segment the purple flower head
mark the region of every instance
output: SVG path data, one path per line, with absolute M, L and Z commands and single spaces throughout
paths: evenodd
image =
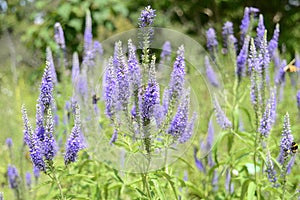
M 48 109 L 47 117 L 46 121 L 45 134 L 43 143 L 43 147 L 45 159 L 49 161 L 53 160 L 54 156 L 55 156 L 57 151 L 57 147 L 56 142 L 53 135 L 54 129 L 54 122 L 52 114 L 51 109 Z
M 46 60 L 49 62 L 51 74 L 52 78 L 53 84 L 57 84 L 58 82 L 58 81 L 55 68 L 52 55 L 52 52 L 49 46 L 48 48 L 47 46 L 46 51 Z
M 31 181 L 31 176 L 30 172 L 26 172 L 25 178 L 26 180 L 26 184 L 28 188 L 31 188 L 32 180 Z
M 287 171 L 286 169 L 287 174 L 290 174 L 291 172 L 291 170 L 293 166 L 295 161 L 296 155 L 293 155 L 289 162 L 288 161 L 287 167 Z
M 182 92 L 184 87 L 185 78 L 185 67 L 184 52 L 184 48 L 185 47 L 181 46 L 178 48 L 177 55 L 175 63 L 174 61 L 173 70 L 171 75 L 171 79 L 169 85 L 169 93 L 168 95 L 169 103 L 174 103 L 175 105 L 178 101 L 178 98 L 182 96 Z
M 133 46 L 132 41 L 130 38 L 128 41 L 128 49 L 129 53 L 128 58 L 128 69 L 130 77 L 130 82 L 131 88 L 133 92 L 137 90 L 140 87 L 141 83 L 141 74 L 140 69 L 139 67 L 137 58 L 136 57 L 134 44 Z
M 261 11 L 257 8 L 253 7 L 249 7 L 249 12 L 250 14 L 254 14 L 254 15 L 259 12 Z
M 155 67 L 155 63 L 156 59 L 153 55 L 152 60 L 150 65 L 149 76 L 149 80 L 146 88 L 145 91 L 140 91 L 140 97 L 139 101 L 140 105 L 140 110 L 142 121 L 145 124 L 149 123 L 149 121 L 154 115 L 154 110 L 157 105 L 159 105 L 160 101 L 159 94 L 159 86 L 157 82 L 156 83 Z
M 128 68 L 124 55 L 122 48 L 122 42 L 120 42 L 122 41 L 116 42 L 115 47 L 114 62 L 113 60 L 117 84 L 118 91 L 117 89 L 117 103 L 118 101 L 117 109 L 119 110 L 123 110 L 127 108 L 128 101 L 129 97 L 129 79 Z
M 73 53 L 72 66 L 72 81 L 73 85 L 75 85 L 78 79 L 80 72 L 79 62 L 78 53 L 76 52 Z
M 40 176 L 40 172 L 39 168 L 35 167 L 33 169 L 33 174 L 36 180 L 38 180 L 38 179 Z
M 217 122 L 223 130 L 224 129 L 231 128 L 232 126 L 232 124 L 226 116 L 224 112 L 220 106 L 218 102 L 216 97 L 214 97 L 214 109 L 216 117 Z
M 58 22 L 56 22 L 54 26 L 54 38 L 57 44 L 61 49 L 65 49 L 66 48 L 65 43 L 64 33 L 60 23 Z
M 260 46 L 264 37 L 265 32 L 266 28 L 265 30 L 263 15 L 261 13 L 259 16 L 259 20 L 257 30 L 256 28 L 257 33 L 256 42 L 257 46 Z
M 179 137 L 178 141 L 181 143 L 184 143 L 188 141 L 191 137 L 193 133 L 195 121 L 196 119 L 196 115 L 197 117 L 196 112 L 195 114 L 194 112 L 192 117 L 189 121 L 183 134 Z
M 66 146 L 66 150 L 64 158 L 65 165 L 67 165 L 72 162 L 75 162 L 77 157 L 78 152 L 85 147 L 81 130 L 80 110 L 80 109 L 78 104 L 76 104 L 74 125 L 72 129 L 71 133 L 67 141 Z
M 296 98 L 297 102 L 297 106 L 300 112 L 300 90 L 298 90 Z
M 171 53 L 172 51 L 171 47 L 171 43 L 168 41 L 166 41 L 163 45 L 161 54 L 160 55 L 160 59 L 163 60 L 170 60 Z
M 279 68 L 275 77 L 275 78 L 274 82 L 278 85 L 283 84 L 285 84 L 285 73 L 284 68 L 287 64 L 285 59 L 284 59 L 281 64 L 281 68 Z
M 114 132 L 109 143 L 111 144 L 109 145 L 111 145 L 116 142 L 117 138 L 118 138 L 118 134 L 117 130 L 114 130 Z
M 11 148 L 13 144 L 13 142 L 11 138 L 7 138 L 6 141 L 6 145 L 9 147 L 7 148 Z
M 271 124 L 274 125 L 276 119 L 276 115 L 277 101 L 276 94 L 277 96 L 276 88 L 274 87 L 271 91 L 271 96 L 269 100 L 270 101 L 271 115 L 270 113 Z
M 282 138 L 280 144 L 280 152 L 279 156 L 278 161 L 282 166 L 286 160 L 288 155 L 292 153 L 290 152 L 289 152 L 291 145 L 292 147 L 292 143 L 294 140 L 294 138 L 292 134 L 291 133 L 290 124 L 289 115 L 287 112 L 285 116 L 284 115 L 284 120 L 282 132 Z
M 211 85 L 215 86 L 213 87 L 218 87 L 219 85 L 219 83 L 216 75 L 209 61 L 209 60 L 208 56 L 205 56 L 205 63 L 206 71 L 206 75 Z
M 170 127 L 167 133 L 175 137 L 176 138 L 181 137 L 184 133 L 186 129 L 187 125 L 189 112 L 190 98 L 190 91 L 188 90 L 185 95 L 180 104 L 175 115 L 170 124 Z
M 242 49 L 240 51 L 239 55 L 237 57 L 236 65 L 237 65 L 236 69 L 236 73 L 239 81 L 241 81 L 241 77 L 244 76 L 245 76 L 246 66 L 247 59 L 248 55 L 248 51 L 250 38 L 248 35 L 244 41 L 244 43 Z
M 200 171 L 206 173 L 206 170 L 203 164 L 197 157 L 197 150 L 198 149 L 194 148 L 194 158 L 196 166 Z
M 22 104 L 22 115 L 24 127 L 23 134 L 24 132 L 24 143 L 29 146 L 30 146 L 31 140 L 30 138 L 32 134 L 32 128 L 29 122 L 26 109 L 24 104 L 23 106 Z
M 148 26 L 152 26 L 152 25 L 154 21 L 154 19 L 156 15 L 156 10 L 154 10 L 150 7 L 152 6 L 148 6 L 143 10 L 142 10 L 141 14 L 138 20 L 139 20 L 139 28 L 143 28 Z
M 216 38 L 216 34 L 214 29 L 213 28 L 209 28 L 206 33 L 206 37 L 207 41 L 206 45 L 208 50 L 212 53 L 213 53 L 213 51 L 217 49 L 218 43 Z
M 111 57 L 109 60 L 108 65 L 105 72 L 104 77 L 104 98 L 106 106 L 106 114 L 111 120 L 115 113 L 116 102 L 117 98 L 116 100 L 117 85 L 114 70 L 113 62 L 113 58 Z
M 279 29 L 279 24 L 276 24 L 276 25 L 273 35 L 272 39 L 269 41 L 268 48 L 270 56 L 271 57 L 273 57 L 276 50 L 278 46 L 279 34 L 280 30 Z
M 273 182 L 273 186 L 277 185 L 275 183 L 277 182 L 276 171 L 274 168 L 273 162 L 271 158 L 270 152 L 268 150 L 266 157 L 266 167 L 265 172 L 267 173 L 268 179 L 272 184 Z
M 36 106 L 36 134 L 40 141 L 44 141 L 44 134 L 45 130 L 43 121 L 44 119 L 44 113 L 42 113 L 42 109 L 39 103 Z
M 42 108 L 42 114 L 52 103 L 53 99 L 52 95 L 53 87 L 52 76 L 50 68 L 50 62 L 48 61 L 46 61 L 46 67 L 44 71 L 40 88 L 40 95 L 38 101 L 40 104 Z
M 8 180 L 10 188 L 14 189 L 18 188 L 18 187 L 20 183 L 20 178 L 17 170 L 15 166 L 11 165 L 9 165 L 7 171 Z

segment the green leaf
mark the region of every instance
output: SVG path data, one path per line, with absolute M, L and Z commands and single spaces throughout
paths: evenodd
M 250 182 L 248 186 L 247 194 L 248 192 L 247 199 L 249 200 L 253 200 L 254 198 L 254 196 L 256 188 L 256 184 L 254 182 Z
M 60 15 L 63 19 L 64 21 L 68 21 L 71 11 L 72 7 L 71 9 L 71 4 L 65 3 L 58 7 L 57 11 L 58 15 Z
M 81 19 L 78 19 L 74 18 L 70 20 L 68 24 L 69 26 L 74 28 L 76 31 L 80 32 L 81 31 L 81 27 L 82 23 Z

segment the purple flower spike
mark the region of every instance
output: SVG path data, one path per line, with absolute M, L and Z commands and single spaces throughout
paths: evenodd
M 128 68 L 124 55 L 122 48 L 122 42 L 120 42 L 122 41 L 116 42 L 115 47 L 114 61 L 113 61 L 115 69 L 115 73 L 117 82 L 118 89 L 117 92 L 117 98 L 118 102 L 117 109 L 119 110 L 123 110 L 127 109 L 127 107 L 129 96 L 129 92 L 128 92 L 130 88 L 129 85 L 129 79 Z
M 26 172 L 25 178 L 26 180 L 26 184 L 28 188 L 31 188 L 32 180 L 31 181 L 31 176 L 30 172 Z
M 290 149 L 291 145 L 292 147 L 292 143 L 294 140 L 294 138 L 292 134 L 291 133 L 290 124 L 289 115 L 287 112 L 285 116 L 284 115 L 284 120 L 282 134 L 282 138 L 280 144 L 280 152 L 278 160 L 278 162 L 282 165 L 284 164 L 289 154 L 291 154 Z
M 92 21 L 90 12 L 89 9 L 86 13 L 85 29 L 84 34 L 84 56 L 87 56 L 93 49 L 93 43 L 92 26 Z
M 212 86 L 217 87 L 219 86 L 219 83 L 216 75 L 209 61 L 209 60 L 208 56 L 205 56 L 205 60 L 206 74 L 207 77 Z
M 269 135 L 270 131 L 272 127 L 271 120 L 271 103 L 269 100 L 268 102 L 265 109 L 263 116 L 260 121 L 260 124 L 259 131 L 261 134 L 263 136 L 267 138 Z
M 272 184 L 273 182 L 273 186 L 276 186 L 277 179 L 276 174 L 276 170 L 274 168 L 273 162 L 271 158 L 270 152 L 268 150 L 266 157 L 266 167 L 265 172 L 267 173 L 268 179 Z
M 297 102 L 297 106 L 300 112 L 300 90 L 298 90 L 296 98 Z
M 181 46 L 178 48 L 176 60 L 173 66 L 173 70 L 171 76 L 171 78 L 169 86 L 169 92 L 168 97 L 169 103 L 174 103 L 175 105 L 178 101 L 178 98 L 183 95 L 182 94 L 183 89 L 185 80 L 184 78 L 185 76 L 185 67 L 184 52 L 184 48 L 185 47 Z
M 60 23 L 56 22 L 58 23 L 55 23 L 54 28 L 54 38 L 57 44 L 60 48 L 64 50 L 66 48 L 65 43 L 64 33 Z
M 206 143 L 206 150 L 209 151 L 210 151 L 211 147 L 212 148 L 214 140 L 214 129 L 212 120 L 210 120 L 208 124 L 207 138 Z
M 15 166 L 11 165 L 9 165 L 7 171 L 7 175 L 10 188 L 14 189 L 18 188 L 20 180 L 20 178 L 17 170 Z
M 22 104 L 22 115 L 24 127 L 23 134 L 24 132 L 24 143 L 29 146 L 30 146 L 31 140 L 30 138 L 32 134 L 32 128 L 30 123 L 29 122 L 26 109 L 24 104 L 23 106 Z
M 242 43 L 244 41 L 244 37 L 245 37 L 248 31 L 250 24 L 250 16 L 249 9 L 247 6 L 244 11 L 244 15 L 242 20 L 241 23 L 240 27 L 241 35 L 241 39 Z
M 154 10 L 150 7 L 152 6 L 147 6 L 149 7 L 145 7 L 144 11 L 143 9 L 140 16 L 138 20 L 139 20 L 139 28 L 143 28 L 148 26 L 152 26 L 152 25 L 154 21 L 154 19 L 156 15 L 156 10 Z
M 180 136 L 178 140 L 180 143 L 184 143 L 188 141 L 191 137 L 193 133 L 195 121 L 196 119 L 196 115 L 197 117 L 196 113 L 193 113 L 193 115 L 191 119 L 189 121 L 187 125 L 184 133 Z
M 171 122 L 170 127 L 167 133 L 175 137 L 176 138 L 181 137 L 184 133 L 186 129 L 188 120 L 189 109 L 190 101 L 190 91 L 188 90 L 185 95 L 182 101 L 179 106 L 177 111 L 172 121 Z
M 33 169 L 33 174 L 36 180 L 38 180 L 40 176 L 40 172 L 39 168 L 35 167 Z
M 266 30 L 264 24 L 264 19 L 262 13 L 261 15 L 260 13 L 259 18 L 258 26 L 256 30 L 257 31 L 256 44 L 258 46 L 260 46 L 264 37 L 265 31 Z
M 279 24 L 276 24 L 275 30 L 274 31 L 273 36 L 268 45 L 268 48 L 271 59 L 273 57 L 276 50 L 278 46 L 279 34 L 280 30 L 279 29 Z
M 160 58 L 161 60 L 165 60 L 169 61 L 170 59 L 171 54 L 172 50 L 171 47 L 171 43 L 168 41 L 166 41 L 163 45 L 161 55 L 160 53 Z
M 49 161 L 53 160 L 54 156 L 55 156 L 57 151 L 57 147 L 56 142 L 53 135 L 54 129 L 54 122 L 52 114 L 51 109 L 48 109 L 47 117 L 46 121 L 45 134 L 43 144 L 44 150 L 43 148 L 44 152 L 45 159 Z
M 298 68 L 300 68 L 300 56 L 298 52 L 296 52 L 295 57 L 295 66 Z
M 52 52 L 49 46 L 48 48 L 47 46 L 46 51 L 46 59 L 49 63 L 52 79 L 53 84 L 57 84 L 58 82 L 57 76 L 54 64 L 52 54 Z
M 73 53 L 72 66 L 72 81 L 73 85 L 75 85 L 78 79 L 80 72 L 79 62 L 78 53 L 76 52 Z
M 53 87 L 52 76 L 50 68 L 50 62 L 48 61 L 46 61 L 46 67 L 44 71 L 40 88 L 40 95 L 38 101 L 41 105 L 42 109 L 42 114 L 52 103 L 53 99 L 52 95 Z
M 216 50 L 217 50 L 218 42 L 217 42 L 215 30 L 213 28 L 209 28 L 206 33 L 206 37 L 207 41 L 206 45 L 208 50 L 212 53 Z
M 236 66 L 237 64 L 236 73 L 239 81 L 241 81 L 242 76 L 245 76 L 246 66 L 247 59 L 248 55 L 248 51 L 250 38 L 248 35 L 245 40 L 242 48 L 238 56 L 237 57 Z
M 149 78 L 148 84 L 145 91 L 141 91 L 142 96 L 140 96 L 140 100 L 139 101 L 140 105 L 140 109 L 142 121 L 144 125 L 148 124 L 150 119 L 154 116 L 154 110 L 157 105 L 159 105 L 160 101 L 159 94 L 159 86 L 157 82 L 156 83 L 155 67 L 155 63 L 156 59 L 154 55 L 152 58 L 152 60 L 150 65 Z
M 233 37 L 233 23 L 228 21 L 226 22 L 225 22 L 222 28 L 223 45 L 224 48 L 226 48 L 228 47 L 228 43 L 227 45 L 229 37 L 231 34 Z
M 275 77 L 274 83 L 275 81 L 276 85 L 280 85 L 280 84 L 284 85 L 285 83 L 285 73 L 284 68 L 287 64 L 285 59 L 284 59 L 281 64 L 281 68 L 279 68 Z
M 116 105 L 116 100 L 117 85 L 114 70 L 113 62 L 113 58 L 111 57 L 109 60 L 107 68 L 105 72 L 104 79 L 104 98 L 106 106 L 106 115 L 111 119 L 112 119 L 115 113 Z
M 117 130 L 114 130 L 114 132 L 109 143 L 111 144 L 109 145 L 111 145 L 116 142 L 117 138 L 118 138 L 118 134 Z
M 224 112 L 221 108 L 215 96 L 214 98 L 214 109 L 217 121 L 217 122 L 220 126 L 223 129 L 227 129 L 232 127 L 232 124 L 226 116 Z
M 32 162 L 34 166 L 35 167 L 36 167 L 41 171 L 45 171 L 46 169 L 45 163 L 43 159 L 43 148 L 39 145 L 41 145 L 41 142 L 40 142 L 38 137 L 35 132 L 31 136 L 30 140 L 29 149 Z
M 67 141 L 66 146 L 66 152 L 64 158 L 65 165 L 67 165 L 72 162 L 75 162 L 77 157 L 77 155 L 80 150 L 85 148 L 84 142 L 81 130 L 80 110 L 80 109 L 78 104 L 76 104 L 75 107 L 75 116 L 74 125 L 72 129 L 71 133 Z
M 198 149 L 194 148 L 194 158 L 196 166 L 201 172 L 206 173 L 206 170 L 203 164 L 197 157 L 197 150 Z
M 140 87 L 141 83 L 141 74 L 140 69 L 139 67 L 137 58 L 136 57 L 134 44 L 133 46 L 132 41 L 130 38 L 128 41 L 128 49 L 129 53 L 128 58 L 128 69 L 130 77 L 130 83 L 132 91 L 133 92 L 137 90 Z
M 7 148 L 11 148 L 13 144 L 13 142 L 11 138 L 7 138 L 6 141 L 6 145 L 9 147 Z

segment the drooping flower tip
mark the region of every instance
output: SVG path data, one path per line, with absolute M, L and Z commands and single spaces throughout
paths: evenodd
M 242 48 L 238 56 L 237 57 L 236 65 L 237 65 L 236 73 L 240 82 L 241 78 L 241 77 L 245 75 L 246 68 L 246 64 L 248 56 L 248 51 L 250 38 L 251 37 L 247 36 L 244 41 L 243 47 Z
M 20 179 L 19 174 L 15 166 L 11 165 L 9 165 L 7 171 L 8 183 L 9 181 L 10 188 L 15 189 L 19 186 L 19 182 L 20 180 L 19 181 L 19 177 Z
M 220 106 L 218 101 L 217 100 L 215 96 L 214 99 L 214 109 L 216 117 L 217 122 L 220 126 L 223 129 L 227 129 L 232 127 L 232 124 L 230 120 L 229 120 Z
M 276 50 L 278 46 L 279 34 L 280 30 L 279 28 L 279 24 L 276 24 L 275 30 L 274 31 L 273 36 L 268 45 L 268 49 L 269 51 L 270 57 L 273 57 Z
M 145 8 L 145 9 L 141 11 L 141 14 L 138 20 L 139 20 L 139 27 L 142 28 L 149 26 L 153 26 L 152 25 L 154 21 L 154 19 L 156 15 L 156 10 L 153 10 L 150 5 L 146 7 Z

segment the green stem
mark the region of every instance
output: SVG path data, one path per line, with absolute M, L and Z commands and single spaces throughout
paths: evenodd
M 145 173 L 141 173 L 141 174 L 143 185 L 144 191 L 146 189 L 147 194 L 147 198 L 149 199 L 153 199 L 151 197 L 151 195 L 148 183 L 147 178 L 148 173 L 146 171 Z
M 63 192 L 62 187 L 59 180 L 54 167 L 52 161 L 48 161 L 50 162 L 49 164 L 50 172 L 51 173 L 47 174 L 52 180 L 53 182 L 54 180 L 57 185 L 59 189 L 60 193 L 60 199 L 64 200 L 65 199 L 64 196 Z M 52 174 L 53 176 L 50 175 Z

